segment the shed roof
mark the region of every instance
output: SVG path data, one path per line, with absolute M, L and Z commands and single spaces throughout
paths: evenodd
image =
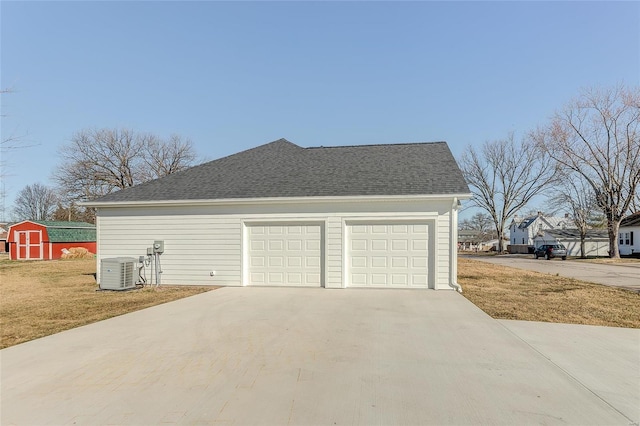
M 33 222 L 42 225 L 46 227 L 50 242 L 89 242 L 96 241 L 96 229 L 95 225 L 89 223 L 81 222 L 49 221 L 31 221 Z
M 580 239 L 580 231 L 577 229 L 551 229 L 544 231 L 558 239 L 566 238 L 571 239 Z M 586 231 L 585 239 L 590 240 L 597 240 L 608 241 L 608 234 L 607 230 L 597 229 L 590 229 Z
M 454 158 L 445 142 L 303 148 L 283 139 L 279 140 L 170 175 L 93 200 L 99 203 L 145 201 L 239 199 L 293 197 L 346 196 L 454 194 L 469 194 L 469 189 Z

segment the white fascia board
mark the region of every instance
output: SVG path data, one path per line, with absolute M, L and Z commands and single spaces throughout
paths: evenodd
M 375 202 L 386 201 L 390 202 L 407 201 L 438 201 L 456 199 L 467 199 L 471 198 L 471 193 L 464 193 L 460 194 L 441 194 L 419 195 L 397 195 L 391 196 L 387 195 L 371 196 L 350 196 L 336 197 L 332 196 L 320 197 L 280 197 L 258 198 L 232 199 L 177 200 L 132 201 L 108 202 L 93 202 L 89 201 L 78 203 L 80 206 L 97 208 L 122 207 L 149 207 L 172 206 L 186 206 L 219 205 L 278 204 L 347 202 L 351 201 L 356 202 Z

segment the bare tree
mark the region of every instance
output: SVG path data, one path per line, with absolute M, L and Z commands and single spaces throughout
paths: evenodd
M 73 136 L 69 144 L 62 146 L 59 152 L 63 160 L 62 164 L 54 174 L 54 178 L 68 198 L 67 202 L 88 200 L 156 178 L 182 170 L 191 166 L 195 158 L 192 145 L 188 140 L 184 142 L 179 136 L 173 136 L 167 142 L 152 134 L 138 134 L 128 129 L 91 129 L 80 131 Z
M 17 220 L 48 220 L 52 218 L 52 214 L 56 207 L 58 201 L 58 197 L 56 193 L 53 189 L 38 183 L 26 186 L 19 192 L 15 202 L 13 213 Z
M 608 89 L 585 89 L 580 96 L 554 115 L 549 124 L 536 130 L 533 135 L 539 146 L 547 152 L 557 163 L 581 176 L 593 191 L 596 202 L 606 218 L 609 240 L 609 255 L 613 258 L 619 258 L 618 235 L 621 220 L 629 211 L 640 189 L 640 89 L 619 86 Z
M 631 201 L 629 209 L 629 213 L 632 214 L 638 212 L 640 212 L 640 191 L 632 201 Z
M 585 241 L 588 230 L 598 226 L 603 222 L 603 218 L 600 213 L 593 190 L 586 181 L 579 176 L 563 173 L 557 180 L 557 184 L 553 187 L 549 201 L 550 206 L 556 209 L 568 213 L 580 236 L 580 253 L 581 258 L 586 258 L 585 245 Z
M 472 204 L 486 211 L 492 219 L 498 240 L 498 253 L 504 251 L 503 240 L 507 220 L 526 205 L 536 196 L 542 193 L 552 179 L 555 171 L 548 156 L 531 141 L 527 139 L 519 143 L 514 140 L 514 135 L 510 134 L 507 139 L 484 143 L 479 151 L 471 146 L 467 147 L 461 158 L 460 164 L 464 175 L 473 195 Z
M 2 123 L 2 136 L 0 139 L 0 220 L 4 220 L 6 204 L 5 203 L 6 191 L 5 184 L 5 180 L 7 176 L 7 168 L 6 157 L 10 151 L 20 148 L 25 148 L 29 146 L 25 142 L 25 135 L 20 135 L 15 131 L 10 131 L 6 130 L 6 123 Z M 4 96 L 5 94 L 13 93 L 13 89 L 8 88 L 0 89 L 0 95 Z M 6 114 L 0 114 L 0 117 L 3 121 L 6 117 Z
M 4 153 L 8 150 L 24 147 L 24 136 L 19 136 L 14 132 L 3 132 L 2 137 L 0 140 L 0 150 Z M 14 92 L 13 89 L 5 88 L 0 90 L 0 95 L 5 95 Z M 6 116 L 5 114 L 1 114 L 0 117 L 5 118 Z
M 142 179 L 149 180 L 172 174 L 185 168 L 185 165 L 192 165 L 196 158 L 192 143 L 189 139 L 184 139 L 178 135 L 171 135 L 167 141 L 162 141 L 155 136 L 149 134 L 142 137 L 146 153 L 143 157 L 143 161 L 146 167 L 142 168 Z
M 76 221 L 94 223 L 95 221 L 95 209 L 89 208 L 82 208 L 73 203 L 66 204 L 59 200 L 52 215 L 52 219 L 58 221 Z
M 485 238 L 489 237 L 493 234 L 492 230 L 494 229 L 493 220 L 487 213 L 477 212 L 472 216 L 459 222 L 459 230 L 467 230 L 476 231 L 481 238 Z

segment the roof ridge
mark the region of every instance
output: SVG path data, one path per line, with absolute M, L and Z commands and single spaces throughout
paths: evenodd
M 350 145 L 328 146 L 323 146 L 307 147 L 303 149 L 326 149 L 333 148 L 337 149 L 342 148 L 368 147 L 402 146 L 416 145 L 437 144 L 446 144 L 446 141 L 432 141 L 428 142 L 425 141 L 421 142 L 412 142 L 392 143 L 370 144 Z

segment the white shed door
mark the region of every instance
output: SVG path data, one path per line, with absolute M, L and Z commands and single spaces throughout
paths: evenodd
M 321 224 L 270 224 L 266 225 L 252 225 L 247 227 L 248 237 L 248 285 L 281 286 L 320 287 L 322 283 L 321 278 L 322 259 L 323 258 Z
M 411 223 L 370 223 L 368 224 L 353 224 L 347 225 L 347 286 L 352 287 L 428 288 L 428 269 L 429 263 L 428 242 L 428 225 Z

